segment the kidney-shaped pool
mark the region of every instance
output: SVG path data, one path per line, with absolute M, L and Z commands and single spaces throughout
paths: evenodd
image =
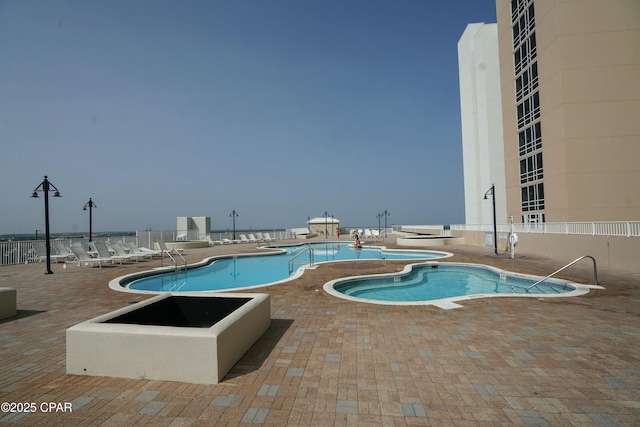
M 151 293 L 191 291 L 220 291 L 245 289 L 278 283 L 295 278 L 302 274 L 304 269 L 310 267 L 312 258 L 314 264 L 326 262 L 368 260 L 431 260 L 453 256 L 449 253 L 436 251 L 410 250 L 394 250 L 381 247 L 366 246 L 361 248 L 354 248 L 353 244 L 342 242 L 329 242 L 269 247 L 280 251 L 260 254 L 226 255 L 209 258 L 200 263 L 192 265 L 187 268 L 156 270 L 121 277 L 113 280 L 109 285 L 114 289 L 135 292 L 146 292 Z

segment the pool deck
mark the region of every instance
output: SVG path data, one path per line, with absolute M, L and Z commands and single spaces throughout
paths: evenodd
M 325 264 L 288 283 L 250 290 L 270 293 L 272 325 L 219 385 L 67 375 L 65 369 L 65 330 L 71 326 L 150 296 L 112 291 L 107 284 L 113 278 L 159 266 L 159 260 L 99 269 L 52 263 L 53 275 L 44 275 L 45 263 L 0 267 L 0 286 L 18 289 L 18 316 L 0 321 L 0 402 L 35 403 L 36 412 L 0 412 L 0 426 L 27 425 L 104 426 L 141 425 L 164 426 L 232 426 L 240 425 L 299 426 L 458 425 L 625 426 L 640 425 L 640 276 L 619 272 L 599 271 L 600 284 L 606 288 L 575 298 L 496 298 L 468 300 L 459 309 L 445 310 L 432 306 L 385 306 L 356 303 L 329 296 L 322 289 L 323 283 L 341 276 L 396 271 L 410 261 L 365 261 Z M 491 249 L 462 246 L 433 247 L 456 255 L 443 261 L 487 264 L 511 271 L 545 276 L 563 265 L 553 260 L 519 255 L 513 260 L 507 255 L 494 256 Z M 214 254 L 255 252 L 255 243 L 186 250 L 186 258 L 192 263 Z M 592 284 L 592 264 L 586 260 L 563 272 L 558 277 L 586 284 Z M 49 410 L 49 403 L 61 404 Z

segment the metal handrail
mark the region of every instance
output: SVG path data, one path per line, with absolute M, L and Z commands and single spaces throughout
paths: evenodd
M 558 273 L 578 262 L 585 258 L 589 258 L 593 261 L 594 273 L 594 285 L 599 285 L 597 273 L 596 261 L 594 257 L 589 255 L 585 255 L 578 258 L 570 263 L 559 269 L 542 279 L 527 287 L 525 292 L 528 293 L 530 289 L 545 281 L 553 276 Z
M 170 258 L 171 259 L 173 264 L 176 271 L 178 270 L 178 263 L 176 259 L 171 255 L 170 251 L 163 251 L 162 254 L 163 255 L 166 253 Z M 187 262 L 180 252 L 176 251 L 175 250 L 175 254 L 177 254 L 181 258 L 184 263 L 184 269 L 186 272 L 187 268 Z M 163 256 L 161 259 L 161 265 L 163 261 Z
M 304 253 L 308 251 L 309 253 L 309 263 L 310 265 L 314 265 L 314 253 L 313 249 L 309 246 L 308 246 L 302 250 L 297 254 L 290 259 L 288 263 L 289 274 L 291 274 L 293 271 L 294 264 L 294 260 Z

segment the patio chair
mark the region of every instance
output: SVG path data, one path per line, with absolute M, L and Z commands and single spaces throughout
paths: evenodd
M 72 261 L 76 259 L 76 257 L 74 253 L 62 243 L 55 243 L 53 246 L 56 250 L 59 255 L 63 255 L 67 257 L 65 258 Z
M 271 242 L 275 241 L 275 239 L 271 237 L 269 233 L 264 233 L 263 238 L 265 241 L 266 242 Z
M 220 241 L 217 242 L 212 240 L 210 236 L 207 234 L 208 235 L 204 235 L 204 237 L 202 240 L 207 242 L 208 244 L 208 246 L 212 246 L 223 243 Z
M 75 242 L 70 245 L 70 249 L 76 257 L 79 267 L 81 264 L 94 266 L 97 265 L 101 268 L 102 264 L 106 262 L 111 262 L 112 264 L 114 260 L 97 257 L 95 258 L 89 255 L 80 242 Z
M 119 262 L 121 265 L 123 260 L 130 260 L 131 258 L 125 256 L 113 255 L 111 253 L 104 242 L 89 242 L 89 246 L 98 253 L 98 257 L 105 259 L 109 259 L 113 262 Z
M 155 256 L 159 256 L 161 255 L 161 251 L 155 250 L 150 249 L 141 247 L 139 249 L 134 243 L 130 242 L 125 242 L 125 245 L 130 248 L 129 249 L 131 254 L 138 254 L 136 255 L 147 257 L 147 256 L 151 259 Z
M 240 243 L 250 243 L 250 241 L 245 234 L 240 234 Z
M 172 249 L 167 248 L 166 243 L 161 239 L 160 239 L 156 241 L 156 242 L 162 253 L 173 254 L 183 254 L 183 249 L 179 248 L 170 248 Z
M 42 262 L 42 261 L 46 260 L 46 245 L 44 241 L 35 241 L 33 247 L 34 251 L 35 251 L 38 262 Z M 65 255 L 59 254 L 53 249 L 55 248 L 50 247 L 50 259 L 55 260 L 56 264 L 59 259 L 66 260 L 67 256 Z
M 261 239 L 257 239 L 253 234 L 249 234 L 248 237 L 250 242 L 253 243 L 261 241 L 259 240 Z
M 113 242 L 109 242 L 107 245 L 114 251 L 116 255 L 122 257 L 126 259 L 134 259 L 137 263 L 142 255 L 129 252 L 128 254 L 121 242 L 115 241 Z

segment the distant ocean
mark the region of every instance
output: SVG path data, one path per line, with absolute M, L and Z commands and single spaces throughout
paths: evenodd
M 42 240 L 46 239 L 44 231 L 37 234 L 33 233 L 19 234 L 0 234 L 0 242 L 5 241 L 21 241 Z M 91 237 L 104 239 L 114 236 L 135 236 L 137 231 L 113 231 L 111 232 L 93 232 Z M 70 232 L 66 233 L 50 233 L 50 239 L 64 239 L 68 238 L 72 239 L 83 238 L 88 238 L 88 232 Z M 285 230 L 282 228 L 251 228 L 249 229 L 236 229 L 236 233 L 271 232 L 277 230 Z M 220 234 L 231 233 L 232 229 L 223 229 L 219 230 L 211 230 L 210 234 Z
M 20 241 L 41 240 L 45 239 L 45 232 L 40 232 L 36 235 L 35 233 L 27 234 L 0 234 L 0 242 L 5 241 Z M 136 236 L 136 231 L 118 231 L 116 232 L 105 232 L 93 233 L 93 237 L 99 237 L 104 238 L 112 236 Z M 88 233 L 81 233 L 74 232 L 70 233 L 50 233 L 50 238 L 53 239 L 78 238 L 88 237 Z

